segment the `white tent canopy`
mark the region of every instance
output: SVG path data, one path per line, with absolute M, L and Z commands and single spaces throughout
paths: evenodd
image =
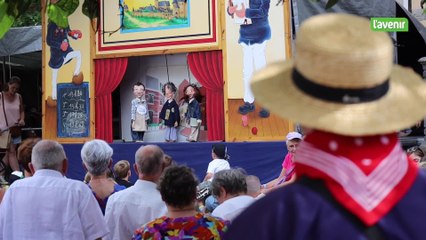
M 0 70 L 2 73 L 2 81 L 3 85 L 12 75 L 12 72 L 17 70 L 26 71 L 41 70 L 42 60 L 42 26 L 33 26 L 27 27 L 11 28 L 0 41 Z
M 0 57 L 21 54 L 25 53 L 41 51 L 42 49 L 42 36 L 41 34 L 42 30 L 41 26 L 34 26 L 30 27 L 11 28 L 4 36 L 0 41 Z

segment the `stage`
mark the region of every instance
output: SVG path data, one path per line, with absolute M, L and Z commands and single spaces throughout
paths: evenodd
M 278 141 L 274 142 L 237 142 L 225 143 L 228 147 L 229 160 L 231 167 L 240 167 L 246 170 L 248 174 L 258 176 L 263 184 L 264 183 L 277 177 L 280 173 L 282 168 L 281 165 L 287 150 L 283 141 Z M 196 143 L 112 143 L 111 146 L 114 150 L 113 161 L 115 163 L 120 160 L 128 160 L 133 166 L 135 153 L 140 146 L 148 144 L 156 144 L 162 148 L 164 152 L 172 156 L 174 160 L 180 164 L 184 164 L 194 169 L 200 181 L 204 178 L 208 164 L 211 160 L 211 149 L 213 142 L 198 142 Z M 63 144 L 65 150 L 69 161 L 69 168 L 66 176 L 73 179 L 83 180 L 85 175 L 80 154 L 83 144 Z M 132 168 L 132 174 L 131 181 L 134 182 L 137 178 L 135 173 Z

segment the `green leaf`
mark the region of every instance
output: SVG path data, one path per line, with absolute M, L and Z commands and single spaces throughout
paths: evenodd
M 15 19 L 15 18 L 6 14 L 0 19 L 1 24 L 0 25 L 0 39 L 3 38 L 4 34 L 9 31 L 9 30 L 13 23 Z
M 66 28 L 69 27 L 68 17 L 76 10 L 79 4 L 79 0 L 62 0 L 55 4 L 49 4 L 47 8 L 47 12 L 49 20 L 53 22 L 57 25 L 62 28 Z
M 0 19 L 3 18 L 7 11 L 8 5 L 5 1 L 6 0 L 0 0 Z
M 0 39 L 3 38 L 4 34 L 9 31 L 9 30 L 13 23 L 15 19 L 14 17 L 9 15 L 8 12 L 9 4 L 4 0 L 0 0 Z
M 325 8 L 328 9 L 335 5 L 339 0 L 329 0 L 327 3 Z
M 47 8 L 47 13 L 49 21 L 51 21 L 55 23 L 57 25 L 62 28 L 66 28 L 69 26 L 68 17 L 64 12 L 64 11 L 52 4 L 49 4 Z
M 98 2 L 98 0 L 84 0 L 84 2 L 82 6 L 82 10 L 83 14 L 87 16 L 88 17 L 92 20 L 99 17 Z

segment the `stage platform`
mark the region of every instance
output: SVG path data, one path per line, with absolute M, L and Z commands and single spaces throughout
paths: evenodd
M 231 167 L 240 167 L 246 170 L 248 174 L 255 175 L 259 177 L 262 183 L 264 183 L 278 176 L 282 168 L 281 165 L 287 150 L 283 141 L 278 141 L 274 142 L 235 142 L 225 143 L 228 147 L 229 160 Z M 176 161 L 180 164 L 184 164 L 194 169 L 200 181 L 204 178 L 208 164 L 211 160 L 211 149 L 213 142 L 198 142 L 196 143 L 112 143 L 111 146 L 114 150 L 113 159 L 114 163 L 123 159 L 127 160 L 133 165 L 136 150 L 142 145 L 151 144 L 155 144 L 159 146 Z M 67 177 L 74 179 L 83 180 L 85 173 L 82 163 L 80 152 L 83 144 L 63 144 L 65 150 L 69 161 L 69 167 Z M 132 168 L 132 176 L 131 181 L 134 182 L 137 178 Z

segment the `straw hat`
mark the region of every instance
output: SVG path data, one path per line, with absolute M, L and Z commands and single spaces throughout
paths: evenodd
M 264 106 L 281 117 L 297 122 L 305 126 L 343 135 L 354 136 L 371 135 L 394 132 L 413 125 L 426 115 L 426 84 L 413 70 L 399 66 L 393 65 L 393 45 L 388 35 L 383 32 L 372 32 L 368 19 L 348 14 L 323 14 L 308 19 L 301 26 L 295 43 L 296 53 L 294 60 L 289 60 L 272 64 L 255 74 L 251 86 L 257 101 Z

